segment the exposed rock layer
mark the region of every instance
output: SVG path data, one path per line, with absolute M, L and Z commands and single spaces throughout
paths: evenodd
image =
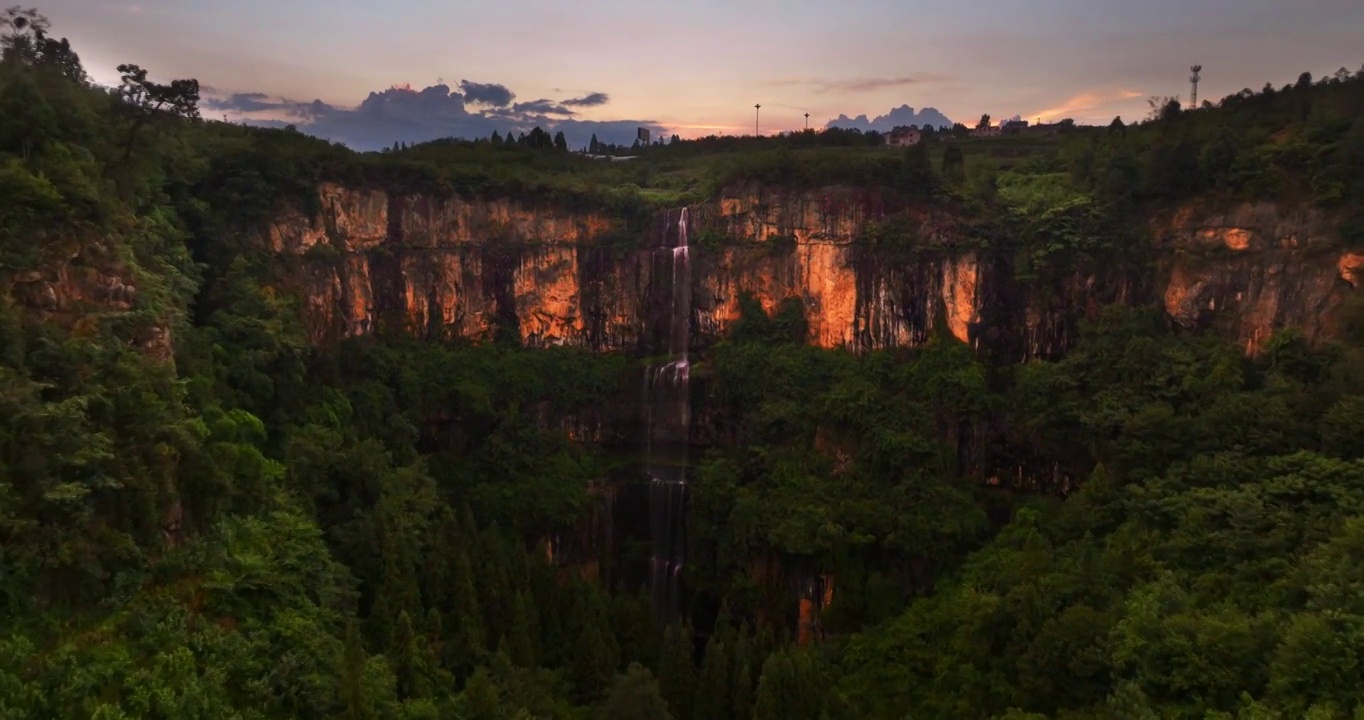
M 1016 359 L 1062 354 L 1076 339 L 1078 320 L 1106 303 L 1159 304 L 1180 327 L 1219 329 L 1254 354 L 1273 330 L 1292 325 L 1314 340 L 1331 336 L 1343 300 L 1358 282 L 1364 255 L 1338 251 L 1330 218 L 1315 210 L 1288 210 L 1269 204 L 1244 204 L 1222 212 L 1190 208 L 1153 221 L 1154 262 L 1093 262 L 1060 278 L 1019 280 L 1006 253 L 977 249 L 964 225 L 939 210 L 911 210 L 917 236 L 930 251 L 886 251 L 861 241 L 868 223 L 903 208 L 882 192 L 836 188 L 802 193 L 741 186 L 692 211 L 694 342 L 703 345 L 726 331 L 738 318 L 740 293 L 751 292 L 769 312 L 787 298 L 799 298 L 806 310 L 812 345 L 860 350 L 921 345 L 936 329 Z M 512 332 L 527 346 L 572 345 L 603 351 L 647 352 L 657 345 L 659 299 L 668 297 L 670 276 L 655 249 L 673 244 L 675 213 L 662 216 L 628 247 L 603 241 L 622 234 L 617 222 L 606 215 L 499 200 L 480 201 L 403 197 L 326 185 L 319 189 L 322 210 L 315 219 L 289 212 L 271 226 L 267 237 L 276 254 L 297 256 L 291 281 L 303 290 L 311 332 L 318 343 L 388 327 L 427 336 L 481 339 Z

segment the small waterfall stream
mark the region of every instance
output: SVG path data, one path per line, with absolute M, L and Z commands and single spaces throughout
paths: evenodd
M 688 346 L 690 342 L 691 303 L 691 279 L 687 228 L 688 212 L 684 207 L 677 218 L 676 245 L 654 251 L 670 268 L 670 298 L 667 319 L 667 356 L 646 370 L 645 389 L 647 436 L 645 468 L 650 479 L 648 498 L 652 552 L 649 564 L 649 580 L 654 610 L 665 623 L 678 613 L 681 573 L 685 559 L 685 519 L 687 455 L 690 438 L 690 399 Z

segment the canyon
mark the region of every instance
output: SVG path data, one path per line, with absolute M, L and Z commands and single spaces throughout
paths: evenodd
M 1346 299 L 1359 281 L 1364 254 L 1341 250 L 1334 220 L 1321 210 L 1252 202 L 1220 207 L 1189 205 L 1149 218 L 1150 251 L 1084 259 L 1064 272 L 1033 278 L 1017 270 L 1013 252 L 996 247 L 964 218 L 940 207 L 914 207 L 885 190 L 836 187 L 805 191 L 739 184 L 690 209 L 693 242 L 690 278 L 691 343 L 700 349 L 722 336 L 739 319 L 739 298 L 749 292 L 769 313 L 789 297 L 800 300 L 807 318 L 809 344 L 859 352 L 922 345 L 937 331 L 1012 361 L 1061 356 L 1076 340 L 1079 321 L 1106 304 L 1157 305 L 1182 329 L 1217 331 L 1255 355 L 1275 329 L 1294 328 L 1315 343 L 1335 334 Z M 310 334 L 317 344 L 380 331 L 401 331 L 421 337 L 487 340 L 504 333 L 528 347 L 567 346 L 644 355 L 666 348 L 671 304 L 671 265 L 656 262 L 655 249 L 666 245 L 676 222 L 676 210 L 633 234 L 607 213 L 508 199 L 473 200 L 402 195 L 325 183 L 317 189 L 321 210 L 312 217 L 291 209 L 272 221 L 262 240 L 279 259 L 278 282 L 301 297 Z M 914 241 L 910 247 L 883 248 L 864 240 L 869 225 L 895 214 L 911 219 Z

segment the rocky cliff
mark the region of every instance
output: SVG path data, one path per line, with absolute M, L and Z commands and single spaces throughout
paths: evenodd
M 976 230 L 945 210 L 912 208 L 883 192 L 837 188 L 799 193 L 761 187 L 736 187 L 690 212 L 694 343 L 704 345 L 736 322 L 740 293 L 750 292 L 770 311 L 786 298 L 799 298 L 807 310 L 810 342 L 823 347 L 862 350 L 917 345 L 939 330 L 1019 359 L 1059 354 L 1073 344 L 1079 319 L 1107 303 L 1160 304 L 1181 327 L 1219 329 L 1253 353 L 1275 328 L 1294 326 L 1314 340 L 1331 336 L 1344 298 L 1358 282 L 1364 255 L 1340 251 L 1331 220 L 1318 211 L 1255 203 L 1226 208 L 1189 207 L 1152 219 L 1150 261 L 1092 262 L 1061 277 L 1020 279 L 1008 253 L 970 236 Z M 676 212 L 660 214 L 649 228 L 629 234 L 618 220 L 600 212 L 579 212 L 512 201 L 390 196 L 382 192 L 325 185 L 320 188 L 321 211 L 314 218 L 287 212 L 268 228 L 272 251 L 288 259 L 286 281 L 303 291 L 311 333 L 318 343 L 386 328 L 427 336 L 483 339 L 513 332 L 526 346 L 571 345 L 602 351 L 648 352 L 655 347 L 672 280 L 663 251 L 679 243 Z M 892 214 L 910 218 L 925 251 L 887 251 L 863 240 L 868 223 Z

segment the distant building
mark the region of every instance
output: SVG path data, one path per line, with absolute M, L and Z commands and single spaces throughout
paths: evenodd
M 922 140 L 922 133 L 918 128 L 899 126 L 891 130 L 886 136 L 886 145 L 893 147 L 906 147 L 916 145 Z
M 1074 128 L 1075 124 L 1073 119 L 1064 119 L 1054 123 L 1037 123 L 1024 129 L 1025 134 L 1034 135 L 1051 136 Z
M 1001 126 L 987 126 L 974 128 L 970 130 L 970 136 L 975 138 L 998 137 L 1001 133 Z
M 1004 122 L 1000 129 L 1002 134 L 1011 135 L 1019 134 L 1028 128 L 1029 124 L 1027 120 L 1011 120 Z

